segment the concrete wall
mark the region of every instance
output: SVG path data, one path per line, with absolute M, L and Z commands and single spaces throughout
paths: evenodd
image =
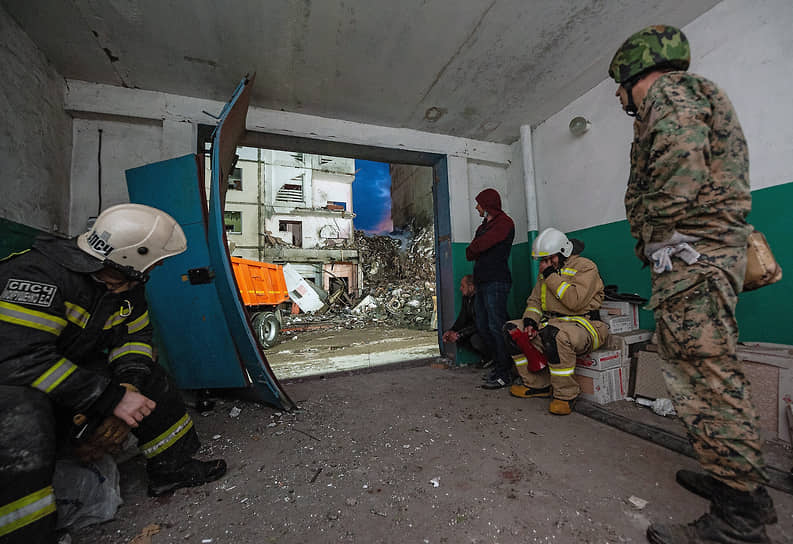
M 449 168 L 450 197 L 454 206 L 459 201 L 467 214 L 453 214 L 452 241 L 470 241 L 478 221 L 470 221 L 474 213 L 469 196 L 490 185 L 502 191 L 514 178 L 509 173 L 514 157 L 510 146 L 403 129 L 397 129 L 263 109 L 254 107 L 248 111 L 247 130 L 324 139 L 349 143 L 448 155 L 455 166 Z M 146 162 L 166 159 L 194 152 L 197 124 L 212 121 L 203 111 L 219 112 L 224 104 L 219 102 L 70 80 L 65 99 L 66 109 L 84 118 L 91 118 L 88 128 L 75 135 L 75 148 L 82 150 L 88 155 L 95 144 L 89 138 L 95 138 L 90 128 L 98 128 L 103 122 L 126 123 L 130 131 L 124 135 L 113 133 L 133 149 L 143 149 L 152 142 L 152 148 L 159 146 L 159 157 L 154 149 L 147 151 Z M 74 218 L 73 224 L 82 226 L 95 211 L 92 206 L 84 205 L 96 191 L 96 176 L 86 169 L 81 176 L 72 175 L 73 193 L 71 211 Z M 103 178 L 118 187 L 107 187 L 108 194 L 121 194 L 125 190 L 122 170 L 139 164 L 127 165 L 119 159 L 103 164 Z M 161 123 L 161 135 L 158 139 L 151 134 L 143 135 L 132 126 Z M 507 204 L 510 215 L 526 216 L 520 209 L 524 198 Z M 509 189 L 515 193 L 523 194 L 523 186 Z M 525 237 L 525 225 L 518 228 L 519 236 Z M 266 183 L 278 176 L 265 175 Z M 104 134 L 106 143 L 112 135 Z M 455 216 L 463 216 L 462 222 Z M 273 191 L 268 185 L 266 192 Z
M 318 208 L 327 206 L 329 202 L 340 202 L 345 204 L 347 210 L 352 210 L 352 188 L 353 176 L 344 176 L 336 174 L 328 174 L 314 171 L 311 207 Z
M 72 119 L 63 110 L 65 83 L 36 46 L 1 6 L 0 9 L 0 34 L 3 44 L 0 48 L 0 64 L 2 71 L 0 82 L 0 162 L 0 187 L 2 191 L 0 202 L 0 217 L 39 229 L 63 232 L 68 231 L 69 172 L 72 140 L 71 131 Z
M 749 220 L 766 234 L 784 269 L 793 267 L 793 241 L 790 236 L 791 212 L 780 202 L 790 202 L 793 197 L 793 122 L 793 35 L 789 30 L 793 24 L 793 4 L 788 0 L 769 0 L 749 3 L 738 0 L 726 0 L 683 28 L 692 46 L 692 71 L 715 81 L 728 93 L 739 116 L 749 144 L 754 210 Z M 623 199 L 629 168 L 629 149 L 632 138 L 632 122 L 619 108 L 613 81 L 606 80 L 537 127 L 533 133 L 534 153 L 540 228 L 555 226 L 587 241 L 589 255 L 597 258 L 606 283 L 617 283 L 622 290 L 649 293 L 649 277 L 632 254 L 633 243 L 625 217 Z M 786 301 L 793 300 L 790 278 L 781 283 L 740 297 L 741 338 L 793 343 L 793 336 L 783 317 Z M 567 123 L 579 114 L 592 122 L 590 131 L 577 138 L 570 134 Z M 646 315 L 645 324 L 653 324 Z M 626 35 L 636 29 L 626 29 Z
M 421 166 L 393 164 L 390 167 L 391 182 L 392 220 L 395 227 L 402 228 L 408 225 L 410 221 L 414 220 L 417 227 L 431 227 L 434 221 L 433 198 L 432 190 L 433 186 L 433 173 L 432 168 Z

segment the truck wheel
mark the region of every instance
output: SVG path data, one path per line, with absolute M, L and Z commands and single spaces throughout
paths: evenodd
M 262 348 L 267 349 L 276 345 L 279 339 L 280 324 L 275 314 L 271 312 L 261 312 L 254 315 L 252 322 L 254 332 Z

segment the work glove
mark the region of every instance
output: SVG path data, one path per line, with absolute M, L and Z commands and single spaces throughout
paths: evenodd
M 130 431 L 130 427 L 121 419 L 113 415 L 104 419 L 94 431 L 87 439 L 79 441 L 74 450 L 75 455 L 82 461 L 87 462 L 95 460 L 100 458 L 106 454 L 115 454 L 119 452 Z M 76 423 L 79 416 L 75 416 Z
M 524 317 L 523 320 L 523 326 L 525 330 L 527 327 L 531 327 L 536 330 L 539 328 L 537 322 L 533 319 L 528 317 Z
M 131 429 L 124 421 L 114 415 L 110 415 L 105 418 L 87 438 L 82 438 L 78 435 L 78 442 L 74 449 L 74 453 L 81 461 L 88 462 L 96 460 L 107 454 L 115 454 L 119 452 Z M 80 427 L 87 428 L 88 418 L 83 414 L 76 414 L 73 419 L 74 424 Z M 139 392 L 136 387 L 127 383 L 121 383 L 129 391 Z
M 543 278 L 547 279 L 550 275 L 558 271 L 555 267 L 551 266 L 548 266 L 543 270 L 542 275 L 543 273 Z

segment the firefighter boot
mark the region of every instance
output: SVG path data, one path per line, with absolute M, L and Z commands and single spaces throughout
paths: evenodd
M 647 528 L 647 539 L 652 544 L 725 543 L 729 544 L 746 543 L 771 543 L 766 533 L 764 519 L 768 514 L 759 514 L 754 493 L 742 492 L 725 485 L 721 488 L 714 488 L 710 511 L 689 525 L 675 525 L 653 524 Z
M 709 474 L 684 469 L 680 469 L 676 474 L 676 480 L 683 487 L 689 491 L 709 500 L 720 490 L 728 486 Z M 776 524 L 778 520 L 772 499 L 765 488 L 761 486 L 751 494 L 753 499 L 758 517 L 764 524 Z
M 510 387 L 510 394 L 513 396 L 523 398 L 547 398 L 551 396 L 551 387 L 549 386 L 542 388 L 534 388 L 519 384 L 515 384 Z
M 156 497 L 180 488 L 198 486 L 218 479 L 226 473 L 227 466 L 225 461 L 221 459 L 206 461 L 202 461 L 195 459 L 190 459 L 178 468 L 167 472 L 158 470 L 149 472 L 149 483 L 148 492 L 149 496 Z
M 575 399 L 567 400 L 563 400 L 554 398 L 551 402 L 549 406 L 549 410 L 551 414 L 558 415 L 569 415 L 572 411 L 572 409 Z

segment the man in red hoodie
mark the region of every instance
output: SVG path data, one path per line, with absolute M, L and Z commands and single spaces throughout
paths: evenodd
M 466 260 L 474 261 L 475 309 L 477 328 L 481 335 L 487 350 L 493 357 L 495 361 L 494 369 L 483 387 L 487 389 L 496 389 L 508 386 L 512 381 L 512 361 L 508 356 L 502 332 L 502 328 L 509 318 L 507 312 L 507 298 L 512 284 L 508 261 L 515 232 L 513 220 L 501 210 L 501 198 L 496 190 L 489 188 L 480 192 L 476 197 L 476 209 L 483 220 L 477 229 L 473 240 L 466 250 Z

